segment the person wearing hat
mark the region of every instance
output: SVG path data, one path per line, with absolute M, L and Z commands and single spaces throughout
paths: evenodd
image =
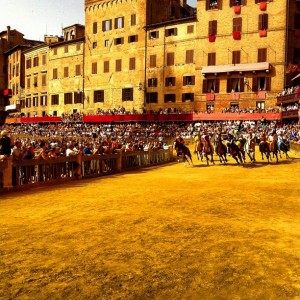
M 11 140 L 6 130 L 2 130 L 0 136 L 1 134 L 0 143 L 0 161 L 2 161 L 4 160 L 11 155 Z

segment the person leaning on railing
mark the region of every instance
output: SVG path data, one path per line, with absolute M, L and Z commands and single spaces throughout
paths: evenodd
M 11 140 L 6 130 L 2 130 L 0 136 L 1 134 L 0 143 L 0 161 L 2 161 L 9 157 L 11 154 Z

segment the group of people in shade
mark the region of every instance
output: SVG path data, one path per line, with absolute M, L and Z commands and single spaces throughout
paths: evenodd
M 217 148 L 220 136 L 226 143 L 226 153 L 230 155 L 230 145 L 237 144 L 242 140 L 247 140 L 250 136 L 257 146 L 264 139 L 272 140 L 277 139 L 279 148 L 282 140 L 289 141 L 300 142 L 300 124 L 295 124 L 281 125 L 274 121 L 267 122 L 263 117 L 261 121 L 229 121 L 207 122 L 180 122 L 146 123 L 147 122 L 134 123 L 88 124 L 80 122 L 70 123 L 40 124 L 7 124 L 0 128 L 1 132 L 0 143 L 0 160 L 4 160 L 6 157 L 11 156 L 16 160 L 29 159 L 53 159 L 59 157 L 80 154 L 84 155 L 97 154 L 102 155 L 114 153 L 116 150 L 131 151 L 143 151 L 149 149 L 165 149 L 171 144 L 180 136 L 183 140 L 190 139 L 198 139 L 204 143 L 208 140 L 217 153 Z

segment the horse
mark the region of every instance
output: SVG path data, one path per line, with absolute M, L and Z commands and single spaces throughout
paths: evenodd
M 261 152 L 262 160 L 264 160 L 264 155 L 265 155 L 268 161 L 268 163 L 270 162 L 271 158 L 270 151 L 271 153 L 270 148 L 270 146 L 268 142 L 266 141 L 261 141 L 259 144 L 259 151 Z
M 244 149 L 250 159 L 251 164 L 252 163 L 256 161 L 255 158 L 255 136 L 251 137 L 252 136 L 248 136 L 246 139 L 246 142 L 244 146 Z
M 209 139 L 209 136 L 205 136 L 203 140 L 202 139 L 203 144 L 203 148 L 202 152 L 206 159 L 207 165 L 209 165 L 209 160 L 208 156 L 210 155 L 211 157 L 210 162 L 214 164 L 213 153 L 214 155 L 214 149 Z
M 269 145 L 270 149 L 270 155 L 271 153 L 273 154 L 273 158 L 276 157 L 276 161 L 278 164 L 278 155 L 279 149 L 277 139 L 276 137 L 273 137 L 272 143 L 271 141 Z
M 279 149 L 279 154 L 281 159 L 281 151 L 286 155 L 286 159 L 290 158 L 288 154 L 288 151 L 290 151 L 290 145 L 288 140 L 287 139 L 283 140 L 282 141 L 280 144 Z
M 203 160 L 203 146 L 204 146 L 201 140 L 202 139 L 198 139 L 197 141 L 196 139 L 195 152 L 194 152 L 197 156 L 198 160 L 200 160 L 200 158 L 202 162 Z
M 237 164 L 243 164 L 244 167 L 244 163 L 243 156 L 242 152 L 240 148 L 237 144 L 232 141 L 233 142 L 228 142 L 227 145 L 229 149 L 230 155 L 236 160 Z
M 215 146 L 216 153 L 219 157 L 220 161 L 220 163 L 224 163 L 226 166 L 227 161 L 228 161 L 226 156 L 227 154 L 227 149 L 226 145 L 223 144 L 221 134 L 219 134 L 216 143 L 216 148 Z
M 186 161 L 193 166 L 192 156 L 190 151 L 188 147 L 181 143 L 177 141 L 174 142 L 174 147 L 177 153 L 177 158 L 179 162 L 179 157 L 181 154 L 183 158 L 184 166 L 186 166 Z

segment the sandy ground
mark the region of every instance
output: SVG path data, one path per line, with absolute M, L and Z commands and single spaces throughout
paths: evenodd
M 183 163 L 179 163 L 96 179 L 71 182 L 67 184 L 2 195 L 0 199 L 0 299 L 165 299 L 300 299 L 300 156 L 292 152 L 289 160 L 281 159 L 279 164 L 261 162 L 243 167 L 235 165 L 231 158 L 229 166 L 221 166 L 217 161 L 215 166 L 209 166 L 194 159 L 195 167 L 184 168 Z

